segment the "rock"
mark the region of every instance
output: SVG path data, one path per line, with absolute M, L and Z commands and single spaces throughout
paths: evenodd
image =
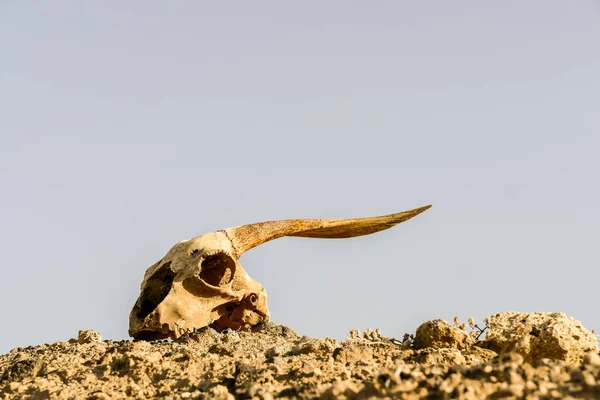
M 208 352 L 214 354 L 216 354 L 222 356 L 226 356 L 230 357 L 234 355 L 233 349 L 229 346 L 228 346 L 221 344 L 216 343 L 209 347 Z
M 269 362 L 275 365 L 285 365 L 285 360 L 284 358 L 279 356 L 277 356 L 267 359 L 267 362 Z
M 332 343 L 326 339 L 314 339 L 303 336 L 298 342 L 298 344 L 291 348 L 291 350 L 285 355 L 289 355 L 312 354 L 310 353 L 319 354 L 326 354 L 332 352 L 334 348 Z
M 526 361 L 532 362 L 546 358 L 565 361 L 571 363 L 581 362 L 586 352 L 597 351 L 597 347 L 595 335 L 583 327 L 580 322 L 562 313 L 556 313 L 538 312 L 534 313 L 502 312 L 487 318 L 486 322 L 489 327 L 484 342 L 487 348 L 499 353 L 504 352 L 515 351 L 524 356 Z
M 600 366 L 600 353 L 599 355 L 597 351 L 591 351 L 593 352 L 589 352 L 584 356 L 583 361 L 584 364 L 596 366 Z
M 348 365 L 360 361 L 367 361 L 373 359 L 372 351 L 369 347 L 356 344 L 349 344 L 336 349 L 333 353 L 333 357 L 336 361 L 340 362 L 344 365 Z
M 352 382 L 346 381 L 335 381 L 323 394 L 323 399 L 340 399 L 353 398 L 358 391 L 357 387 Z
M 217 385 L 210 390 L 211 398 L 218 400 L 235 400 L 235 398 L 229 391 L 226 386 L 222 385 Z
M 491 350 L 479 347 L 475 345 L 463 351 L 464 358 L 468 364 L 476 364 L 491 360 L 499 354 Z
M 98 332 L 91 329 L 86 329 L 88 330 L 80 330 L 78 334 L 78 337 L 77 341 L 79 344 L 83 344 L 97 342 L 101 341 L 101 336 Z
M 284 325 L 279 325 L 270 321 L 260 325 L 257 329 L 257 332 L 265 333 L 268 334 L 281 336 L 285 338 L 292 339 L 300 337 L 294 330 Z
M 268 349 L 265 353 L 266 358 L 272 358 L 277 356 L 281 356 L 284 353 L 281 347 L 279 347 L 275 346 Z
M 456 327 L 452 326 L 447 322 L 438 318 L 436 320 L 428 321 L 420 325 L 417 329 L 413 343 L 415 349 L 436 348 L 436 349 L 447 348 L 463 349 L 474 342 L 465 331 Z
M 430 365 L 440 364 L 449 365 L 462 365 L 466 364 L 466 360 L 460 350 L 453 348 L 445 348 L 439 349 L 433 348 L 429 348 L 424 350 L 419 354 L 414 359 L 421 364 Z

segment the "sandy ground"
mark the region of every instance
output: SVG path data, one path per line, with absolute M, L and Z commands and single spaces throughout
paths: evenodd
M 78 339 L 17 349 L 0 356 L 0 399 L 122 399 L 126 398 L 199 399 L 345 398 L 454 399 L 516 398 L 537 399 L 573 398 L 600 399 L 600 360 L 595 337 L 582 327 L 572 326 L 570 320 L 557 318 L 552 322 L 519 323 L 519 329 L 525 327 L 525 337 L 516 330 L 505 332 L 507 318 L 488 321 L 487 334 L 481 335 L 481 329 L 458 323 L 451 324 L 438 320 L 423 324 L 414 335 L 407 335 L 399 340 L 383 336 L 377 331 L 359 332 L 355 330 L 342 342 L 327 338 L 312 338 L 298 335 L 290 328 L 270 323 L 257 332 L 231 332 L 220 334 L 204 329 L 185 335 L 176 341 L 140 342 L 122 341 L 101 341 L 95 331 L 81 331 Z M 568 345 L 554 341 L 555 337 L 570 341 Z

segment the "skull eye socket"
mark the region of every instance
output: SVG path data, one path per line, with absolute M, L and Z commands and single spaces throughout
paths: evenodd
M 201 279 L 208 284 L 214 286 L 222 286 L 227 285 L 232 282 L 235 272 L 236 267 L 235 262 L 231 257 L 224 253 L 218 253 L 216 254 L 207 256 L 201 263 L 201 269 L 199 275 L 200 279 Z
M 175 276 L 175 275 L 170 269 L 170 261 L 161 266 L 159 270 L 149 279 L 138 301 L 139 309 L 137 316 L 139 319 L 143 319 L 155 310 L 158 305 L 162 302 L 167 295 L 170 289 Z

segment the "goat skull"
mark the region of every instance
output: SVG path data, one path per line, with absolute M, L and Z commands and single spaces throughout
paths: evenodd
M 170 337 L 175 339 L 188 332 L 208 326 L 220 332 L 228 328 L 249 331 L 268 321 L 270 317 L 267 305 L 267 295 L 263 286 L 251 278 L 237 261 L 244 252 L 265 242 L 285 236 L 321 238 L 346 238 L 366 235 L 390 228 L 419 214 L 432 206 L 426 206 L 400 213 L 368 218 L 346 219 L 304 219 L 271 221 L 240 226 L 202 235 L 195 238 L 178 242 L 162 259 L 147 270 L 141 285 L 141 293 L 130 314 L 129 334 L 136 339 L 152 340 Z

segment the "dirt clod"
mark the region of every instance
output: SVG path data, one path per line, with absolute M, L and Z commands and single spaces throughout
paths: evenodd
M 561 313 L 552 313 L 540 312 L 534 313 L 502 312 L 487 318 L 488 329 L 485 342 L 488 348 L 497 352 L 505 352 L 514 351 L 524 356 L 526 360 L 532 362 L 546 358 L 571 362 L 580 362 L 586 353 L 597 349 L 597 340 L 594 334 L 583 327 L 580 322 Z
M 428 321 L 419 326 L 416 332 L 414 342 L 414 346 L 418 349 L 433 348 L 437 349 L 446 348 L 452 348 L 459 349 L 464 348 L 473 343 L 469 335 L 463 330 L 451 325 L 447 322 L 437 318 L 436 320 Z
M 88 330 L 80 330 L 78 334 L 78 338 L 77 341 L 80 345 L 81 344 L 96 342 L 101 341 L 101 335 L 97 332 L 91 329 L 86 329 Z

